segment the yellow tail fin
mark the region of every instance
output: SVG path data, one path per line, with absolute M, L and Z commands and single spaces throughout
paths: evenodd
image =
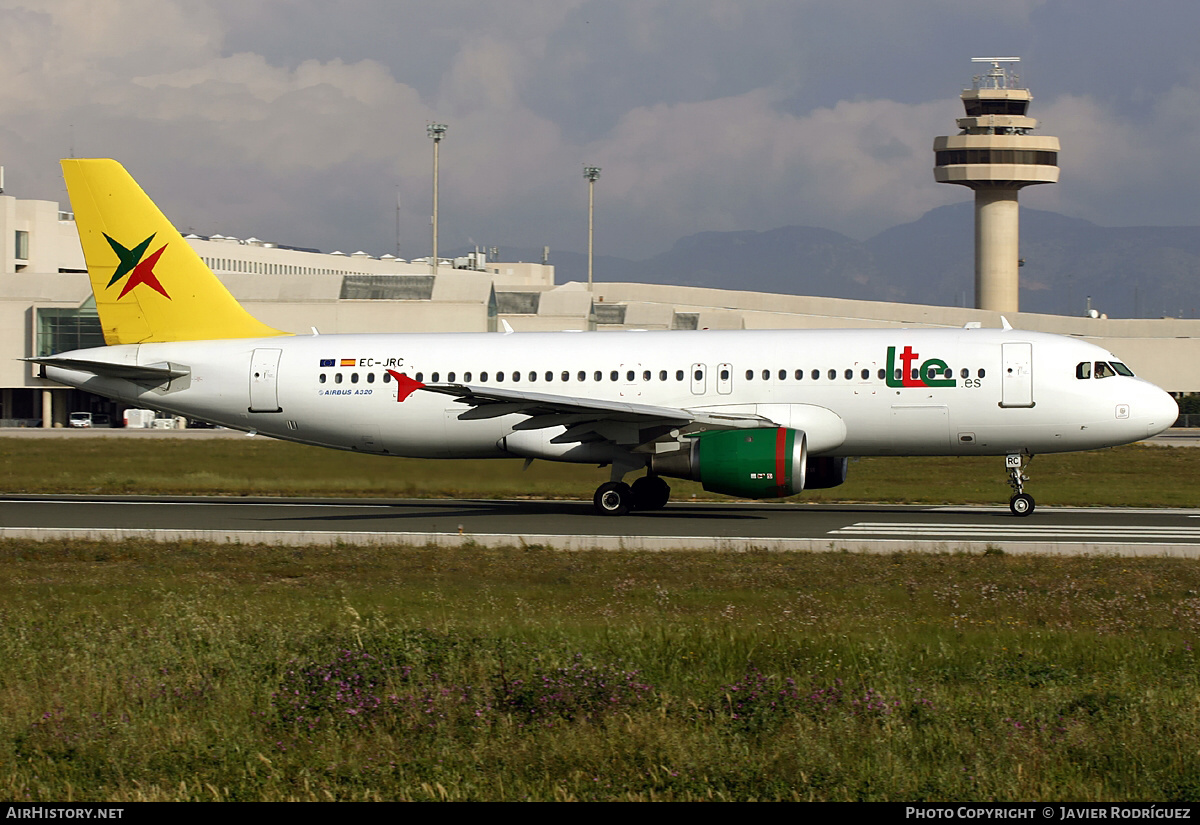
M 267 326 L 247 313 L 120 164 L 110 159 L 69 159 L 61 161 L 106 344 L 112 344 L 278 336 L 288 334 Z

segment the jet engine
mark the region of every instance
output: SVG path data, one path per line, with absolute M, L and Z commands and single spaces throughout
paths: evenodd
M 653 455 L 651 459 L 651 472 L 658 475 L 700 481 L 706 491 L 748 498 L 773 498 L 794 495 L 805 488 L 807 456 L 806 436 L 803 431 L 781 427 L 758 428 L 709 431 L 691 435 L 681 451 Z
M 844 457 L 820 456 L 809 456 L 807 462 L 805 480 L 805 489 L 825 489 L 838 486 L 845 482 L 848 470 L 848 458 Z

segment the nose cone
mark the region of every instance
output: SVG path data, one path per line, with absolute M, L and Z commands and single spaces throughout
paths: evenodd
M 1148 388 L 1147 398 L 1142 402 L 1143 414 L 1142 418 L 1146 423 L 1148 437 L 1158 434 L 1173 426 L 1179 415 L 1178 406 L 1174 398 L 1167 393 L 1156 387 Z

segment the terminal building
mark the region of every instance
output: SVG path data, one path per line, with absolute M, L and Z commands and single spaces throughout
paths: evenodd
M 553 267 L 545 263 L 492 262 L 481 256 L 442 262 L 435 276 L 429 262 L 282 247 L 254 239 L 189 236 L 189 242 L 251 314 L 273 327 L 299 333 L 462 331 L 495 333 L 506 322 L 516 331 L 672 329 L 699 335 L 708 329 L 786 329 L 860 327 L 953 327 L 972 323 L 1000 327 L 999 311 L 631 283 L 596 283 L 590 293 L 584 283 L 555 284 Z M 36 377 L 36 368 L 18 359 L 104 344 L 72 215 L 53 202 L 0 197 L 0 426 L 65 426 L 71 411 L 90 411 L 120 417 L 112 402 Z M 1004 316 L 1014 327 L 1083 337 L 1114 352 L 1142 376 L 1173 393 L 1200 392 L 1200 320 L 1092 318 L 1009 313 Z

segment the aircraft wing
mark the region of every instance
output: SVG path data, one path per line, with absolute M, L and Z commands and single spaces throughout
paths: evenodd
M 468 407 L 457 417 L 461 420 L 484 419 L 516 414 L 528 416 L 513 430 L 531 430 L 565 426 L 566 431 L 552 439 L 555 444 L 607 440 L 626 446 L 637 446 L 649 443 L 673 430 L 684 433 L 710 429 L 731 429 L 770 426 L 774 423 L 761 416 L 741 414 L 722 414 L 704 411 L 627 402 L 459 384 L 426 384 L 421 389 L 456 397 L 456 401 Z

